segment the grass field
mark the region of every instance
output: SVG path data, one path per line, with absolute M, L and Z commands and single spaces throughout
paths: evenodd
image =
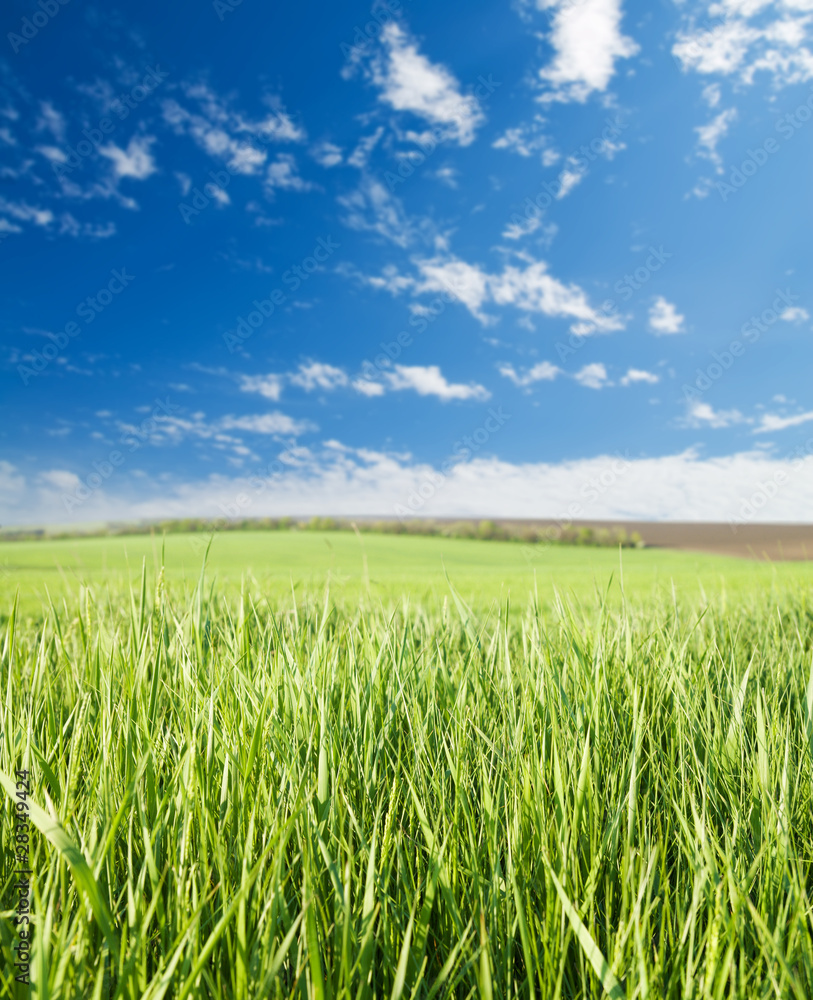
M 319 593 L 329 580 L 332 598 L 342 605 L 353 605 L 364 595 L 395 602 L 408 592 L 416 600 L 440 601 L 449 592 L 445 573 L 465 598 L 481 607 L 509 596 L 522 607 L 536 586 L 541 605 L 551 607 L 555 590 L 590 601 L 614 579 L 611 600 L 620 597 L 621 569 L 629 596 L 648 599 L 671 594 L 673 584 L 686 599 L 702 598 L 703 594 L 747 594 L 775 584 L 780 590 L 813 583 L 813 563 L 775 564 L 678 551 L 572 547 L 384 535 L 354 535 L 348 532 L 244 532 L 221 533 L 210 540 L 209 574 L 220 593 L 239 593 L 244 581 L 255 597 L 284 602 L 292 593 Z M 37 615 L 50 596 L 73 594 L 81 584 L 120 588 L 139 581 L 144 560 L 152 579 L 161 565 L 163 548 L 166 580 L 195 586 L 210 536 L 174 534 L 163 539 L 139 536 L 0 543 L 0 614 L 5 612 L 18 589 L 23 610 Z
M 280 532 L 216 537 L 204 577 L 201 551 L 182 535 L 168 538 L 161 571 L 161 542 L 144 538 L 3 544 L 3 624 L 0 630 L 1 768 L 7 803 L 20 802 L 14 771 L 24 769 L 30 797 L 3 812 L 0 996 L 66 998 L 421 997 L 806 998 L 813 996 L 813 596 L 808 564 L 771 565 L 648 550 L 622 553 L 610 551 L 553 547 L 529 554 L 517 543 Z M 32 869 L 30 976 L 36 990 L 13 980 L 19 944 L 14 844 Z

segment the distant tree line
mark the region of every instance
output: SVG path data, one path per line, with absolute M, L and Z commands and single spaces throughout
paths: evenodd
M 585 546 L 639 548 L 645 544 L 638 531 L 629 532 L 621 526 L 602 527 L 545 525 L 514 523 L 499 523 L 493 520 L 464 520 L 449 522 L 418 518 L 407 520 L 372 520 L 325 517 L 313 517 L 306 520 L 289 517 L 276 518 L 214 519 L 195 518 L 121 523 L 116 521 L 96 530 L 72 531 L 37 529 L 5 530 L 0 535 L 3 540 L 26 540 L 108 536 L 233 531 L 354 531 L 366 533 L 455 538 Z

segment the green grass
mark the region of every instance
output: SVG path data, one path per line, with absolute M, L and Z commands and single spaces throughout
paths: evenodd
M 52 605 L 8 617 L 0 633 L 1 772 L 28 766 L 32 772 L 33 970 L 37 998 L 320 997 L 756 998 L 813 997 L 813 596 L 806 567 L 772 567 L 650 552 L 624 552 L 624 597 L 615 552 L 549 549 L 538 560 L 539 597 L 519 546 L 365 536 L 369 587 L 353 537 L 253 536 L 215 547 L 206 578 L 182 537 L 166 544 L 167 573 L 137 572 L 150 540 L 127 540 L 135 586 L 125 587 L 121 540 L 4 546 L 33 602 L 47 578 L 63 589 Z M 12 877 L 2 885 L 0 996 L 28 997 L 28 987 L 13 984 Z M 3 867 L 12 842 L 12 809 L 2 818 Z M 328 568 L 339 591 L 337 604 L 323 586 Z M 442 577 L 441 553 L 456 590 Z M 573 598 L 557 599 L 554 583 Z
M 444 568 L 466 600 L 483 607 L 510 594 L 522 605 L 536 585 L 542 606 L 551 607 L 555 590 L 589 600 L 615 577 L 612 600 L 620 595 L 620 567 L 628 592 L 645 597 L 671 595 L 673 583 L 685 596 L 749 593 L 755 587 L 808 585 L 813 583 L 813 563 L 776 564 L 662 550 L 589 548 L 453 539 L 330 532 L 228 532 L 213 536 L 208 568 L 221 592 L 238 593 L 245 577 L 254 597 L 280 600 L 290 596 L 292 585 L 299 593 L 319 591 L 329 577 L 332 596 L 341 605 L 354 606 L 363 594 L 394 601 L 407 592 L 415 599 L 436 602 L 448 593 Z M 144 559 L 153 576 L 161 563 L 163 544 L 167 580 L 196 583 L 209 535 L 176 535 L 154 538 L 139 536 L 0 543 L 0 614 L 8 606 L 19 588 L 22 611 L 36 614 L 49 599 L 75 592 L 79 584 L 122 586 L 138 581 Z

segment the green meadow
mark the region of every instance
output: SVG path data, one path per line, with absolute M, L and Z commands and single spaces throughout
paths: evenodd
M 211 540 L 199 535 L 0 543 L 0 782 L 6 807 L 0 822 L 0 997 L 150 999 L 170 998 L 346 1000 L 433 998 L 797 998 L 813 997 L 813 592 L 808 564 L 774 565 L 663 551 L 544 547 L 453 539 L 280 531 L 225 533 Z M 16 867 L 32 872 L 24 906 Z
M 283 603 L 292 593 L 313 595 L 328 586 L 333 601 L 351 606 L 364 596 L 391 603 L 407 596 L 417 600 L 442 601 L 448 594 L 447 577 L 466 599 L 482 607 L 510 599 L 521 607 L 534 591 L 545 606 L 551 606 L 557 591 L 588 602 L 609 590 L 610 600 L 620 599 L 622 581 L 629 598 L 656 599 L 678 593 L 692 599 L 708 595 L 742 595 L 775 587 L 780 591 L 813 581 L 813 564 L 760 562 L 665 550 L 600 548 L 428 537 L 307 531 L 249 531 L 208 534 L 141 535 L 12 542 L 0 541 L 0 591 L 4 613 L 18 590 L 22 609 L 36 615 L 49 600 L 75 592 L 81 584 L 114 589 L 139 581 L 144 564 L 152 581 L 163 563 L 166 581 L 194 587 L 208 546 L 208 575 L 220 593 L 235 593 L 246 585 L 256 597 Z

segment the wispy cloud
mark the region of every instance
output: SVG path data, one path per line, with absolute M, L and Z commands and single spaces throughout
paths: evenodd
M 478 128 L 486 119 L 476 98 L 462 93 L 460 85 L 454 75 L 443 65 L 431 62 L 419 49 L 418 44 L 400 23 L 390 22 L 384 26 L 381 36 L 381 45 L 366 63 L 365 74 L 379 90 L 379 99 L 396 111 L 411 113 L 433 126 L 442 127 L 445 137 L 464 147 L 472 143 Z M 345 75 L 351 75 L 356 67 L 353 62 L 347 66 Z
M 343 152 L 341 148 L 334 143 L 328 141 L 324 141 L 311 148 L 311 156 L 322 166 L 326 168 L 331 168 L 340 164 L 343 162 Z
M 482 309 L 488 302 L 498 306 L 512 306 L 520 311 L 573 320 L 571 329 L 580 334 L 586 335 L 596 331 L 607 332 L 624 328 L 625 322 L 621 317 L 604 313 L 590 305 L 587 295 L 577 284 L 565 284 L 551 275 L 546 262 L 523 257 L 521 265 L 506 265 L 500 273 L 490 273 L 451 255 L 416 261 L 422 278 L 414 286 L 415 294 L 451 291 L 480 322 L 488 323 L 491 319 Z
M 604 363 L 592 363 L 585 366 L 573 376 L 578 383 L 588 388 L 599 390 L 610 384 L 608 374 Z
M 280 399 L 284 383 L 284 377 L 274 374 L 256 376 L 242 375 L 239 382 L 241 391 L 258 395 L 276 402 Z
M 662 519 L 727 522 L 761 483 L 785 475 L 787 483 L 757 515 L 757 520 L 799 522 L 807 520 L 813 483 L 813 457 L 808 456 L 800 462 L 773 458 L 758 450 L 705 459 L 693 450 L 656 457 L 624 458 L 623 471 L 612 474 L 610 486 L 585 508 L 585 486 L 618 466 L 618 455 L 605 454 L 563 463 L 511 462 L 480 456 L 440 470 L 411 456 L 351 447 L 332 440 L 319 449 L 287 448 L 277 462 L 282 471 L 273 473 L 273 489 L 258 490 L 256 474 L 217 475 L 185 481 L 174 475 L 128 477 L 126 472 L 97 491 L 75 517 L 98 520 L 203 516 L 220 516 L 242 494 L 251 500 L 242 510 L 245 516 L 322 515 L 392 515 L 396 506 L 427 482 L 444 482 L 421 508 L 421 513 L 433 517 L 559 518 L 575 504 L 588 517 L 607 520 Z M 76 486 L 75 474 L 64 468 L 53 470 L 59 478 L 39 482 L 10 463 L 0 461 L 0 494 L 9 523 L 65 521 L 62 493 Z
M 734 76 L 743 84 L 752 84 L 758 74 L 767 74 L 775 87 L 797 84 L 813 78 L 813 52 L 811 46 L 813 27 L 810 17 L 811 6 L 807 0 L 785 0 L 777 4 L 761 0 L 726 0 L 722 3 L 705 0 L 706 17 L 696 18 L 696 8 L 687 6 L 683 26 L 672 49 L 685 71 L 693 71 L 703 75 Z
M 699 154 L 713 163 L 718 174 L 723 172 L 723 161 L 717 150 L 717 146 L 727 133 L 730 127 L 737 117 L 737 112 L 734 107 L 721 112 L 710 122 L 695 129 L 698 136 Z
M 640 369 L 630 368 L 624 376 L 620 380 L 619 384 L 623 386 L 629 386 L 635 384 L 648 384 L 653 385 L 660 382 L 660 377 L 653 373 Z
M 813 410 L 789 416 L 782 416 L 774 414 L 766 414 L 762 415 L 759 425 L 753 430 L 755 434 L 769 433 L 783 430 L 794 427 L 800 426 L 813 420 Z
M 384 379 L 392 391 L 412 390 L 422 396 L 433 396 L 443 401 L 456 400 L 471 400 L 484 401 L 490 398 L 490 392 L 481 385 L 475 383 L 463 384 L 450 384 L 442 374 L 439 366 L 409 366 L 395 365 L 393 371 L 385 373 Z
M 809 311 L 802 307 L 795 307 L 789 306 L 781 313 L 779 318 L 784 321 L 798 324 L 809 320 L 810 316 Z
M 705 427 L 715 429 L 723 429 L 734 425 L 750 422 L 739 410 L 735 409 L 720 411 L 714 410 L 710 404 L 696 399 L 689 402 L 687 415 L 681 422 L 683 427 L 700 428 Z
M 422 233 L 427 240 L 433 227 L 426 222 L 412 220 L 407 214 L 401 201 L 379 179 L 365 173 L 356 189 L 338 198 L 339 205 L 346 211 L 341 221 L 350 228 L 373 233 L 402 248 L 408 247 Z
M 286 143 L 303 143 L 308 139 L 305 129 L 294 121 L 276 95 L 266 95 L 264 101 L 268 110 L 260 117 L 253 117 L 235 109 L 229 99 L 220 96 L 207 83 L 183 83 L 179 88 L 180 98 L 170 98 L 164 101 L 162 106 L 164 121 L 179 135 L 187 135 L 210 156 L 225 162 L 234 173 L 248 175 L 261 173 L 268 156 L 268 148 L 271 144 Z
M 304 179 L 299 175 L 296 159 L 291 153 L 279 153 L 268 165 L 265 179 L 267 191 L 272 193 L 276 189 L 300 192 L 306 192 L 314 189 L 316 185 Z
M 281 397 L 283 387 L 287 384 L 309 392 L 319 390 L 331 392 L 341 389 L 349 389 L 361 395 L 373 398 L 382 396 L 389 392 L 412 391 L 421 396 L 432 396 L 442 401 L 461 400 L 485 401 L 491 394 L 485 387 L 476 383 L 452 383 L 444 375 L 438 365 L 416 366 L 395 365 L 377 372 L 375 378 L 350 374 L 343 368 L 321 362 L 309 361 L 299 365 L 298 369 L 292 372 L 250 376 L 245 374 L 238 377 L 242 392 L 258 394 L 276 401 Z
M 317 388 L 329 391 L 338 388 L 347 386 L 349 382 L 347 374 L 340 368 L 327 364 L 315 362 L 300 365 L 298 372 L 287 375 L 290 383 L 298 386 L 307 391 L 312 391 Z
M 113 143 L 99 147 L 99 153 L 112 162 L 115 179 L 127 178 L 138 180 L 145 180 L 158 170 L 150 147 L 157 141 L 153 135 L 133 136 L 125 150 Z
M 562 374 L 562 370 L 549 362 L 545 361 L 537 364 L 521 373 L 517 372 L 512 364 L 506 363 L 498 365 L 498 370 L 501 375 L 510 379 L 516 385 L 520 387 L 526 387 L 541 381 L 552 381 Z

